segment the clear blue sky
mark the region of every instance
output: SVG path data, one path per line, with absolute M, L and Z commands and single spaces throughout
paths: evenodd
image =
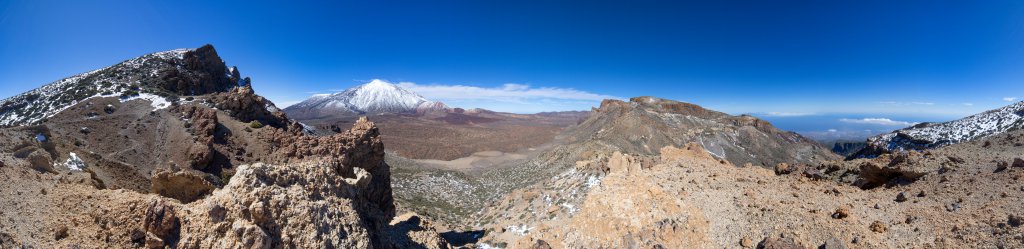
M 252 78 L 257 92 L 285 105 L 314 94 L 343 89 L 377 78 L 395 82 L 413 82 L 420 88 L 460 86 L 512 93 L 492 104 L 480 99 L 441 99 L 461 105 L 476 105 L 509 111 L 529 112 L 545 109 L 580 109 L 597 103 L 591 97 L 564 99 L 537 97 L 544 105 L 518 104 L 517 91 L 546 90 L 619 97 L 651 95 L 691 102 L 731 113 L 771 113 L 786 114 L 853 113 L 951 118 L 1009 104 L 1003 98 L 1024 97 L 1024 1 L 504 1 L 331 1 L 300 3 L 277 1 L 267 3 L 214 1 L 44 1 L 0 0 L 0 97 L 10 96 L 67 76 L 107 66 L 141 54 L 213 43 L 226 61 Z

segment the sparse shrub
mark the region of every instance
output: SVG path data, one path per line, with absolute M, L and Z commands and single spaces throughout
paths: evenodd
M 140 95 L 138 94 L 140 93 L 136 90 L 128 90 L 124 92 L 123 92 L 120 97 L 123 98 L 128 98 L 136 96 Z
M 254 120 L 249 123 L 249 127 L 254 129 L 258 129 L 263 127 L 264 126 L 261 122 Z
M 234 173 L 233 171 L 223 170 L 220 173 L 220 175 L 221 181 L 223 185 L 227 185 L 227 184 L 230 180 L 233 177 Z

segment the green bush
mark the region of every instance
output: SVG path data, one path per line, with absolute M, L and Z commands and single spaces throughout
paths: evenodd
M 221 180 L 223 185 L 227 185 L 230 180 L 234 174 L 235 173 L 234 171 L 222 170 L 220 173 Z
M 140 94 L 138 91 L 134 90 L 130 90 L 126 91 L 121 94 L 121 98 L 127 98 L 134 97 L 140 95 Z
M 249 127 L 254 129 L 258 129 L 263 127 L 264 126 L 261 122 L 257 121 L 254 120 L 249 123 Z

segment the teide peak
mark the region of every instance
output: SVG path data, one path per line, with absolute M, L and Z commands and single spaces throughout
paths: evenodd
M 296 119 L 309 119 L 390 113 L 401 114 L 421 114 L 425 112 L 436 110 L 444 110 L 448 108 L 445 104 L 429 100 L 416 93 L 380 79 L 375 79 L 367 83 L 337 93 L 329 94 L 319 94 L 297 104 L 285 108 L 285 112 Z

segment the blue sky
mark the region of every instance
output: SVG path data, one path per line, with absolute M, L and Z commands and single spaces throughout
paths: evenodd
M 755 113 L 772 119 L 813 115 L 849 114 L 865 118 L 888 118 L 903 122 L 950 119 L 1009 104 L 1004 98 L 1024 98 L 1024 1 L 501 1 L 314 1 L 299 3 L 244 1 L 54 1 L 0 0 L 0 99 L 64 77 L 117 63 L 150 52 L 214 44 L 224 59 L 252 79 L 257 92 L 285 106 L 314 94 L 339 90 L 378 78 L 444 94 L 434 97 L 458 107 L 481 107 L 514 112 L 584 109 L 597 104 L 599 98 L 650 95 L 690 102 L 730 113 Z M 487 98 L 470 94 L 483 92 L 498 97 Z M 468 90 L 463 94 L 437 90 Z

